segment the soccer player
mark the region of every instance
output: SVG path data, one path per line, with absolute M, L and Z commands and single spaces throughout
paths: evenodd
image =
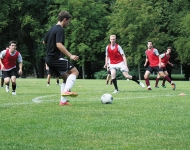
M 45 63 L 45 65 L 47 76 L 47 86 L 50 86 L 50 80 L 52 72 L 51 71 L 48 65 Z M 56 77 L 56 82 L 58 86 L 59 84 L 59 77 Z
M 9 48 L 6 48 L 8 49 L 2 51 L 0 55 L 0 60 L 1 68 L 3 72 L 3 76 L 6 87 L 6 92 L 9 92 L 9 86 L 10 80 L 12 83 L 12 95 L 16 95 L 16 77 L 17 73 L 16 66 L 16 62 L 20 63 L 19 64 L 19 69 L 18 74 L 22 75 L 22 57 L 20 53 L 16 50 L 17 42 L 15 41 L 10 41 L 9 44 Z
M 1 65 L 0 63 L 0 66 L 1 76 L 2 74 L 1 78 L 1 87 L 3 87 L 4 83 L 4 81 L 3 74 L 1 69 Z M 1 56 L 1 51 L 0 54 Z
M 150 85 L 149 78 L 150 72 L 151 74 L 154 70 L 155 71 L 172 85 L 172 89 L 175 90 L 176 88 L 176 86 L 167 75 L 165 75 L 162 68 L 161 67 L 161 56 L 160 58 L 159 53 L 157 49 L 153 47 L 153 45 L 152 41 L 148 41 L 147 47 L 149 48 L 145 51 L 146 57 L 146 58 L 144 66 L 146 66 L 149 61 L 149 66 L 147 68 L 145 72 L 144 77 L 148 90 L 152 90 Z
M 47 48 L 47 54 L 45 60 L 50 69 L 54 72 L 56 76 L 61 77 L 64 81 L 61 86 L 61 100 L 59 104 L 60 106 L 71 105 L 66 101 L 66 96 L 75 96 L 79 95 L 75 92 L 71 92 L 71 88 L 72 88 L 79 74 L 79 73 L 75 66 L 66 59 L 62 57 L 62 53 L 63 54 L 73 60 L 77 61 L 80 58 L 76 55 L 73 55 L 68 51 L 64 45 L 65 43 L 65 33 L 64 28 L 66 28 L 69 24 L 71 19 L 71 15 L 66 11 L 61 11 L 58 15 L 58 20 L 57 24 L 51 27 L 47 33 L 44 39 L 43 43 L 46 44 Z
M 4 84 L 4 80 L 2 70 L 1 72 L 1 76 L 2 74 L 1 79 L 1 86 L 2 88 Z M 0 71 L 1 69 L 1 64 L 0 66 Z
M 109 66 L 110 68 L 112 81 L 115 88 L 114 92 L 112 93 L 116 93 L 119 92 L 117 84 L 116 76 L 116 72 L 119 68 L 123 74 L 126 79 L 130 79 L 134 81 L 141 86 L 144 87 L 144 84 L 137 80 L 137 78 L 128 74 L 129 68 L 128 70 L 127 61 L 124 52 L 120 45 L 119 46 L 116 42 L 116 35 L 110 35 L 110 40 L 111 44 L 109 44 L 106 48 L 106 52 L 105 63 L 104 68 L 106 68 L 109 62 Z
M 170 57 L 170 52 L 171 54 L 172 48 L 170 47 L 168 47 L 166 52 L 160 55 L 161 59 L 161 66 L 165 75 L 168 76 L 168 73 L 166 69 L 166 65 L 168 64 L 172 66 L 174 65 L 169 61 Z M 158 73 L 156 80 L 155 87 L 158 88 L 159 88 L 158 84 L 160 77 L 160 76 Z M 165 78 L 163 78 L 163 81 L 161 86 L 164 88 L 166 88 L 165 83 L 166 79 L 165 81 Z
M 110 80 L 110 85 L 112 85 L 111 73 L 110 68 L 111 67 L 107 66 L 107 72 L 106 83 L 108 86 Z

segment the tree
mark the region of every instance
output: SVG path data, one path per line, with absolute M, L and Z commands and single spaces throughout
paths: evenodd
M 59 2 L 61 1 L 56 1 L 56 4 L 59 5 L 58 9 L 55 11 L 53 10 L 49 13 L 54 15 L 50 18 L 50 22 L 55 21 L 56 20 L 54 16 L 57 16 L 58 12 L 63 11 L 61 10 L 66 10 L 71 13 L 73 17 L 71 22 L 69 26 L 65 29 L 66 31 L 66 42 L 65 44 L 67 48 L 71 53 L 76 54 L 80 56 L 80 60 L 76 63 L 79 67 L 82 66 L 82 70 L 79 69 L 82 74 L 82 78 L 85 78 L 86 73 L 87 74 L 87 78 L 91 78 L 93 77 L 93 73 L 100 69 L 100 65 L 103 66 L 103 61 L 104 60 L 100 59 L 103 55 L 102 54 L 105 48 L 104 49 L 103 41 L 106 33 L 106 29 L 107 21 L 105 17 L 107 14 L 106 9 L 106 5 L 100 2 L 102 1 L 86 0 L 68 0 L 70 1 L 65 1 L 65 3 Z M 100 58 L 99 55 L 101 55 L 102 56 Z

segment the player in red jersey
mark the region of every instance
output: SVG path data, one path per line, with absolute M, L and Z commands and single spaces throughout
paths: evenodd
M 1 68 L 3 72 L 3 76 L 6 87 L 6 92 L 9 92 L 9 86 L 10 80 L 12 83 L 12 95 L 16 95 L 16 75 L 17 77 L 16 62 L 20 63 L 19 64 L 19 70 L 18 72 L 21 76 L 22 72 L 22 57 L 20 53 L 16 50 L 17 44 L 17 42 L 15 41 L 10 41 L 9 44 L 9 48 L 6 48 L 8 49 L 2 51 L 0 55 L 0 60 Z
M 170 57 L 170 52 L 171 54 L 172 48 L 170 47 L 168 47 L 166 52 L 160 55 L 161 59 L 161 66 L 163 70 L 165 75 L 168 76 L 168 73 L 166 69 L 166 65 L 168 64 L 172 66 L 174 65 L 169 61 Z M 158 84 L 160 77 L 160 76 L 158 73 L 156 80 L 155 87 L 158 88 L 159 88 Z M 161 86 L 164 88 L 166 88 L 165 83 L 166 79 L 165 81 L 165 78 L 163 78 L 163 81 Z
M 124 52 L 120 45 L 119 46 L 116 42 L 116 35 L 112 35 L 111 34 L 110 39 L 111 44 L 106 47 L 106 52 L 105 63 L 104 68 L 107 68 L 108 62 L 110 68 L 112 81 L 115 88 L 114 92 L 112 93 L 116 93 L 119 92 L 117 84 L 116 75 L 116 71 L 119 70 L 122 72 L 125 78 L 130 79 L 134 81 L 141 86 L 144 87 L 144 84 L 137 80 L 137 78 L 128 74 L 129 68 L 128 70 L 127 61 Z
M 4 83 L 3 72 L 2 74 L 1 67 L 1 63 L 0 65 L 1 77 L 1 87 L 3 87 Z M 0 53 L 1 55 L 1 51 Z
M 176 86 L 167 75 L 165 75 L 162 68 L 161 67 L 161 56 L 160 58 L 159 53 L 157 49 L 153 47 L 153 45 L 151 41 L 148 41 L 147 47 L 149 48 L 145 51 L 146 57 L 146 58 L 144 66 L 147 66 L 148 61 L 149 63 L 149 65 L 146 70 L 144 76 L 145 81 L 148 88 L 148 90 L 152 90 L 150 85 L 149 78 L 150 72 L 151 74 L 154 70 L 155 71 L 172 85 L 172 89 L 175 90 L 176 88 Z

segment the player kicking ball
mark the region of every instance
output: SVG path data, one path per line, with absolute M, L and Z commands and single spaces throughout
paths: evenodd
M 117 93 L 119 92 L 117 84 L 116 75 L 117 70 L 120 70 L 123 74 L 126 79 L 129 79 L 135 82 L 141 86 L 141 87 L 145 87 L 144 84 L 137 80 L 137 78 L 128 74 L 129 68 L 128 70 L 127 61 L 124 52 L 120 45 L 119 46 L 116 42 L 116 35 L 112 35 L 111 34 L 110 39 L 111 44 L 110 44 L 106 47 L 106 51 L 105 55 L 106 55 L 105 59 L 105 63 L 104 68 L 107 68 L 108 62 L 110 68 L 112 81 L 115 88 L 114 92 L 112 93 Z

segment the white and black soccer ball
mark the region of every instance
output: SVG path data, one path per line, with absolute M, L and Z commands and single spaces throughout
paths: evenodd
M 106 93 L 107 94 L 103 94 L 101 97 L 101 100 L 102 104 L 112 104 L 113 100 L 113 98 L 111 94 Z

